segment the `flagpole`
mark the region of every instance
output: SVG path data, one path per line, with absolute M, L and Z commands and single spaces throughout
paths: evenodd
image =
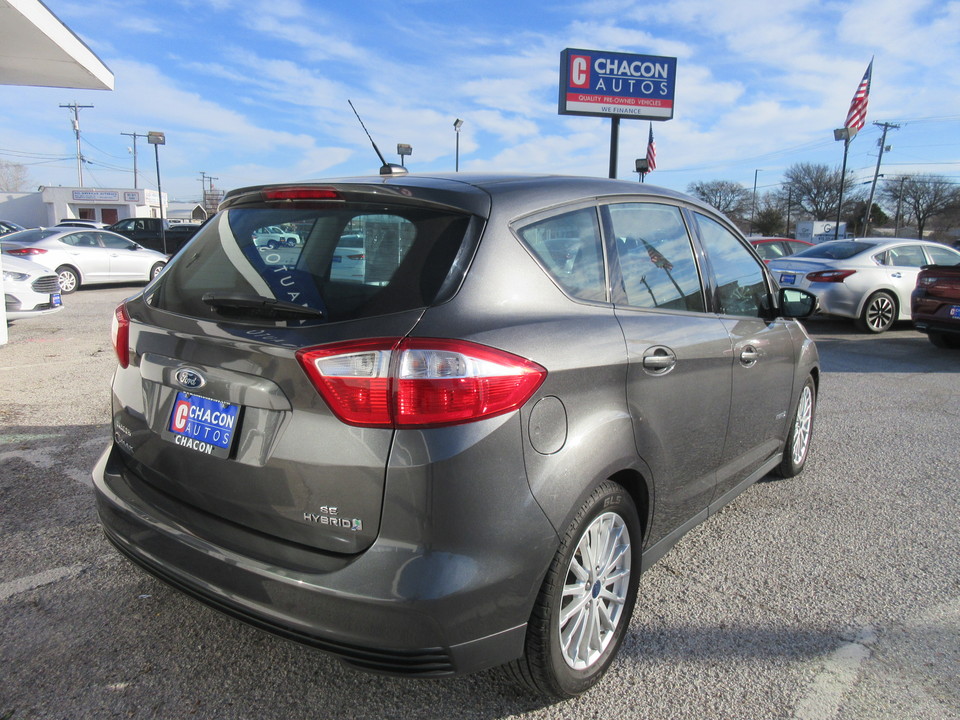
M 835 226 L 835 235 L 834 240 L 838 240 L 839 229 L 841 220 L 842 208 L 845 180 L 845 176 L 850 138 L 849 128 L 844 128 L 844 149 L 840 182 L 839 197 L 837 214 L 837 218 Z

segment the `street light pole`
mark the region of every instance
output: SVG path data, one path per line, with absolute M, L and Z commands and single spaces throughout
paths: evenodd
M 455 172 L 459 172 L 459 142 L 460 130 L 463 124 L 463 120 L 456 118 L 453 125 L 455 130 L 456 138 Z
M 167 248 L 164 224 L 164 217 L 162 191 L 160 177 L 159 156 L 158 149 L 159 145 L 165 144 L 165 134 L 162 132 L 148 132 L 147 137 L 148 143 L 154 145 L 155 151 L 158 191 L 158 200 L 160 212 L 160 216 L 161 244 L 164 254 L 167 254 Z
M 752 208 L 750 226 L 749 234 L 753 233 L 755 218 L 756 204 L 756 200 L 757 182 L 758 174 L 762 169 L 756 169 L 753 187 L 753 191 Z

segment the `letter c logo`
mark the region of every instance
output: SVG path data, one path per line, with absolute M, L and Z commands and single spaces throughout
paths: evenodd
M 172 429 L 177 432 L 182 432 L 186 429 L 189 413 L 190 404 L 186 401 L 180 400 L 176 404 L 173 416 L 172 425 Z
M 586 56 L 572 56 L 570 68 L 570 83 L 572 87 L 583 88 L 589 87 L 589 58 Z

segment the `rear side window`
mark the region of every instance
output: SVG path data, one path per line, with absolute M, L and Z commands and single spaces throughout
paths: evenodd
M 925 249 L 929 256 L 933 264 L 942 265 L 955 265 L 960 264 L 960 254 L 952 250 L 945 247 L 937 247 L 925 246 Z
M 881 264 L 888 265 L 906 267 L 920 267 L 926 263 L 926 259 L 924 255 L 922 247 L 917 245 L 909 245 L 892 248 L 876 258 Z
M 627 304 L 634 307 L 704 312 L 704 302 L 700 279 L 690 239 L 678 207 L 653 203 L 624 203 L 607 206 L 618 256 Z
M 563 290 L 573 297 L 593 301 L 606 301 L 602 245 L 596 209 L 589 207 L 544 219 L 517 229 L 517 233 Z
M 192 242 L 189 253 L 168 266 L 149 301 L 164 310 L 194 317 L 263 322 L 263 309 L 250 309 L 257 299 L 300 306 L 322 312 L 308 322 L 328 322 L 381 315 L 428 306 L 436 301 L 442 289 L 460 284 L 454 275 L 467 265 L 455 260 L 474 246 L 466 240 L 471 223 L 470 215 L 411 206 L 393 208 L 343 205 L 310 209 L 232 208 L 220 213 Z M 210 297 L 229 300 L 216 304 Z

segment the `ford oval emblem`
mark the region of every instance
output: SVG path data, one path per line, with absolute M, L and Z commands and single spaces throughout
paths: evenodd
M 202 387 L 206 384 L 205 378 L 197 371 L 186 368 L 177 370 L 175 377 L 178 383 L 185 388 L 192 390 L 198 389 Z

